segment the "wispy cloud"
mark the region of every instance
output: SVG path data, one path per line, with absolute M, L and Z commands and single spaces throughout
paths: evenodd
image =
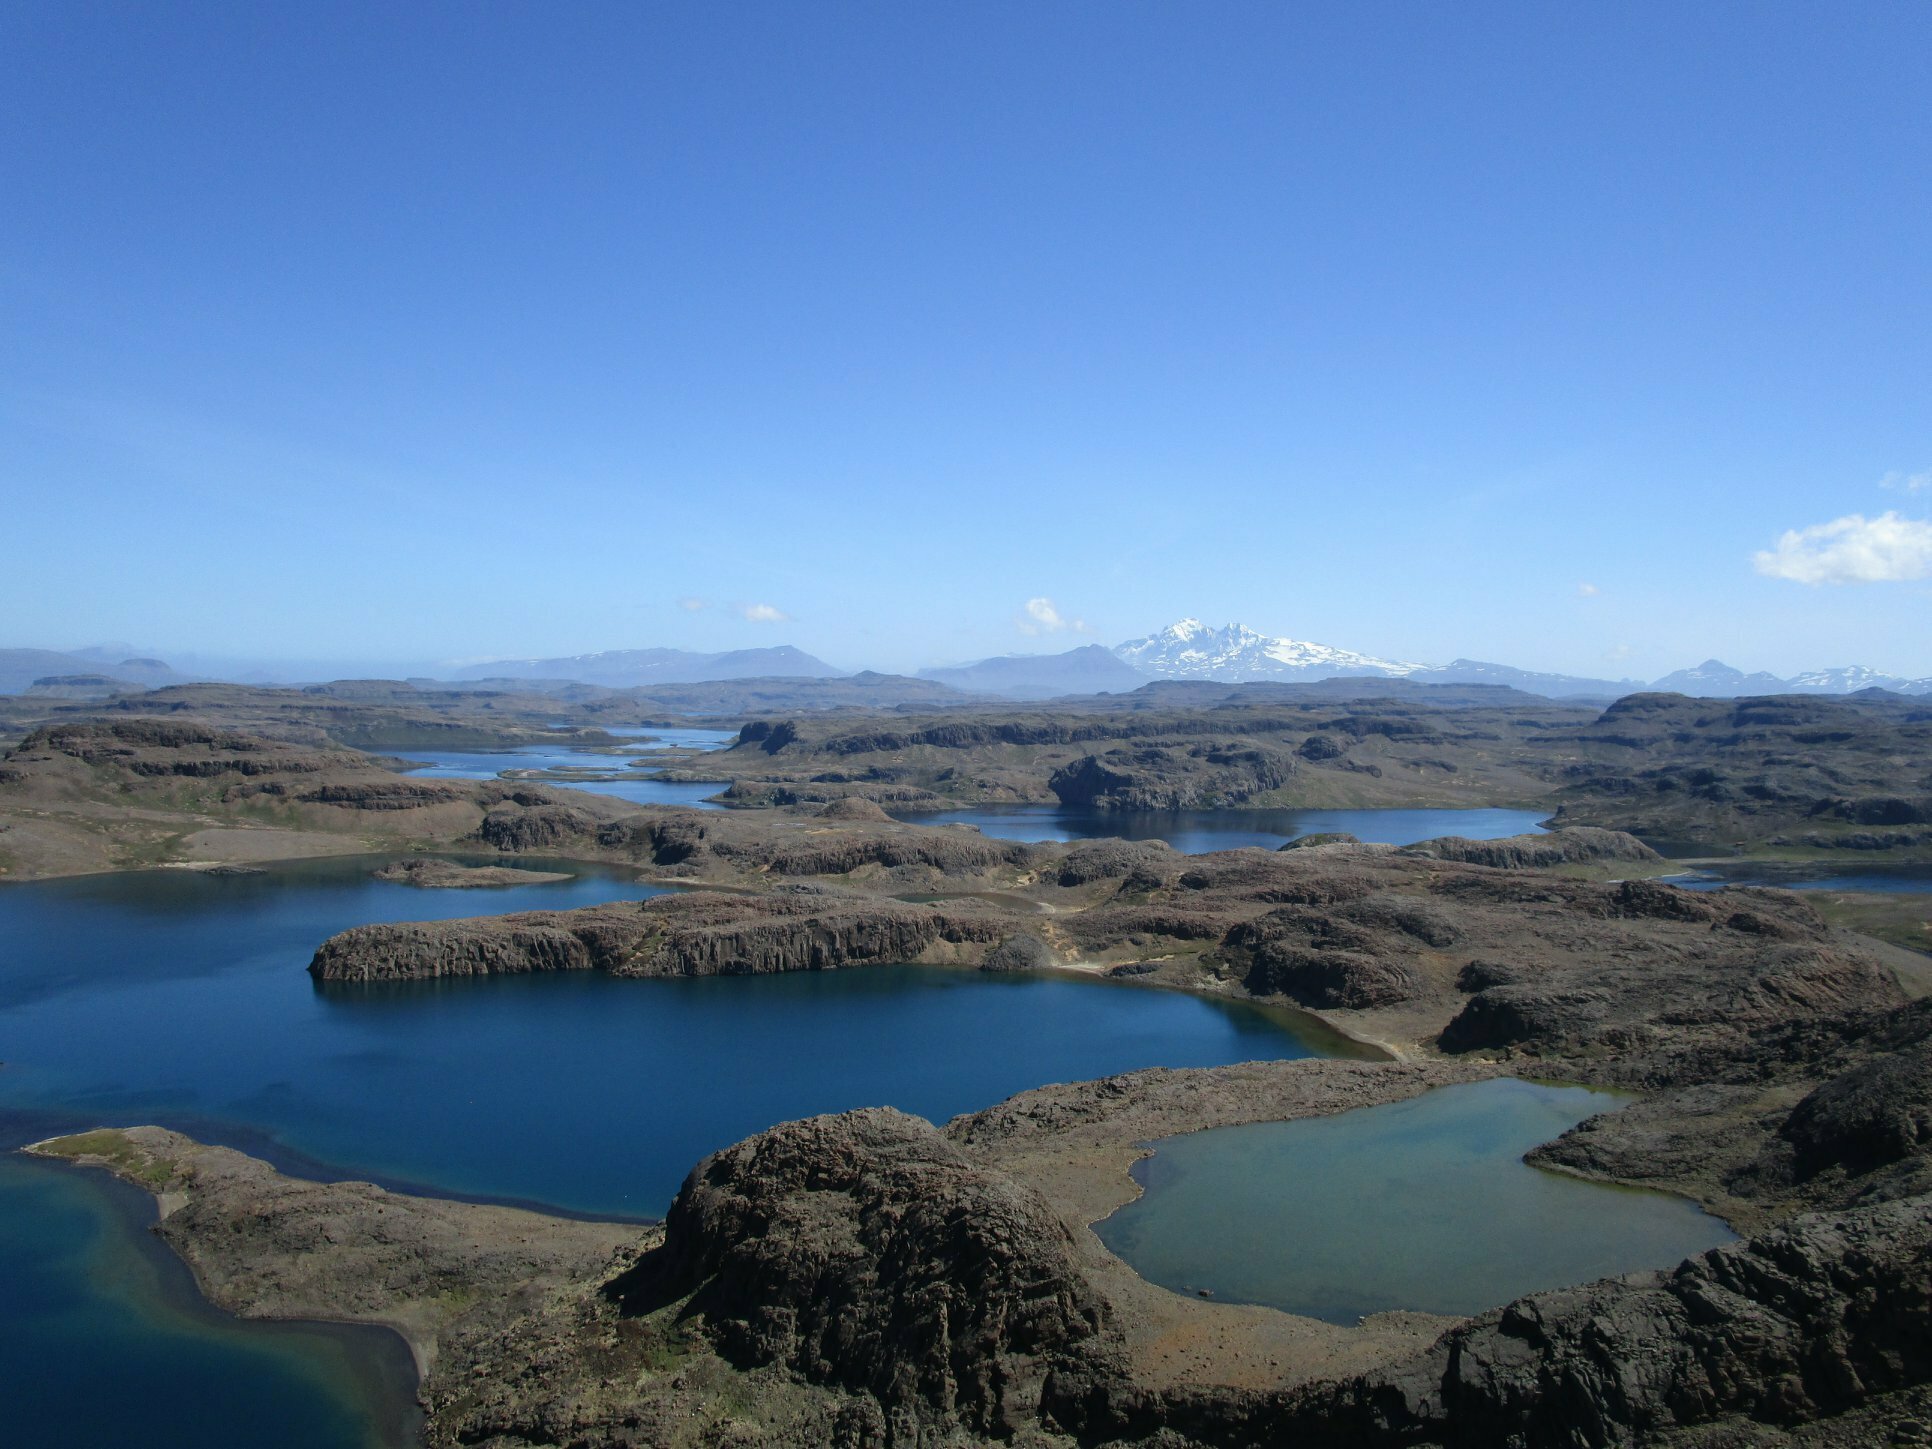
M 1753 561 L 1758 573 L 1810 585 L 1909 581 L 1932 576 L 1932 522 L 1906 518 L 1890 510 L 1872 519 L 1856 513 L 1825 523 L 1785 532 L 1772 549 L 1755 553 Z
M 1014 619 L 1016 628 L 1023 634 L 1034 636 L 1070 630 L 1077 633 L 1093 632 L 1084 620 L 1064 616 L 1050 598 L 1042 596 L 1028 599 Z
M 743 620 L 756 623 L 777 623 L 788 622 L 791 616 L 769 603 L 745 603 L 734 606 L 734 611 Z
M 1597 597 L 1601 592 L 1598 586 L 1589 582 L 1579 582 L 1576 591 L 1579 597 L 1588 598 Z
M 705 599 L 693 596 L 686 596 L 677 600 L 678 607 L 682 610 L 693 613 L 702 611 L 709 607 L 708 603 Z
M 1932 470 L 1909 474 L 1898 471 L 1888 472 L 1880 481 L 1880 487 L 1890 491 L 1912 494 L 1918 494 L 1932 489 Z
M 1603 659 L 1608 662 L 1620 662 L 1629 658 L 1634 652 L 1633 647 L 1627 643 L 1618 643 L 1605 652 Z

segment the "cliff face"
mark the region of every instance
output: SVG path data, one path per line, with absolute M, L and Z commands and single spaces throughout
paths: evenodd
M 1297 761 L 1285 751 L 1261 747 L 1242 747 L 1218 743 L 1176 747 L 1154 745 L 1110 750 L 1103 755 L 1087 755 L 1054 772 L 1047 785 L 1062 804 L 1103 809 L 1165 811 L 1239 805 L 1261 793 L 1281 788 L 1297 770 Z
M 812 894 L 761 897 L 695 892 L 656 897 L 643 902 L 424 923 L 379 924 L 352 928 L 324 941 L 308 968 L 318 980 L 340 982 L 427 979 L 436 977 L 596 969 L 628 977 L 762 974 L 915 961 L 940 944 L 981 947 L 1001 941 L 1013 928 L 998 916 L 893 902 L 878 902 Z

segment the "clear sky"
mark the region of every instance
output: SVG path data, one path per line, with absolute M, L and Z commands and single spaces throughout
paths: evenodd
M 792 642 L 845 666 L 904 667 L 1136 637 L 1186 614 L 1426 662 L 1461 656 L 1644 679 L 1708 656 L 1779 672 L 1854 662 L 1932 676 L 1932 5 L 1327 3 L 151 4 L 13 0 L 0 27 L 0 647 L 123 639 L 168 651 L 387 661 Z

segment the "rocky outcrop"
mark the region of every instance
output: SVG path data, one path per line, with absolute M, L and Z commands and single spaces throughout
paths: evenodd
M 1299 948 L 1271 942 L 1258 950 L 1242 984 L 1257 995 L 1285 995 L 1303 1005 L 1320 1009 L 1365 1009 L 1391 1005 L 1412 999 L 1423 991 L 1422 979 L 1413 966 L 1361 952 Z
M 1362 844 L 1359 837 L 1349 832 L 1316 832 L 1292 838 L 1277 848 L 1281 851 L 1295 851 L 1334 846 L 1358 846 Z
M 830 801 L 818 812 L 822 818 L 837 820 L 889 823 L 892 818 L 874 801 L 855 795 L 845 795 Z
M 594 969 L 625 976 L 749 975 L 916 961 L 944 944 L 975 955 L 1007 934 L 1011 927 L 1000 916 L 863 898 L 809 895 L 763 896 L 699 892 L 655 897 L 644 902 L 423 923 L 384 923 L 351 928 L 325 941 L 308 968 L 319 981 L 365 982 Z
M 893 1442 L 919 1443 L 917 1425 L 1002 1438 L 1037 1424 L 1040 1395 L 1050 1372 L 1100 1347 L 1108 1332 L 1106 1309 L 1078 1269 L 1072 1236 L 1043 1198 L 976 1164 L 927 1122 L 890 1109 L 874 1109 L 785 1124 L 702 1161 L 686 1181 L 667 1216 L 664 1242 L 605 1290 L 630 1314 L 645 1314 L 676 1301 L 718 1352 L 742 1367 L 782 1365 L 809 1381 L 865 1392 L 901 1427 Z
M 1811 1092 L 1797 1104 L 1781 1128 L 1781 1136 L 1793 1146 L 1798 1172 L 1810 1176 L 1834 1166 L 1862 1174 L 1932 1149 L 1932 1040 L 1930 1036 L 1844 1070 Z
M 501 888 L 563 881 L 572 878 L 566 873 L 486 866 L 469 866 L 429 857 L 392 862 L 370 873 L 375 879 L 426 889 L 456 889 Z
M 485 844 L 506 853 L 521 853 L 551 850 L 597 839 L 600 823 L 586 811 L 565 804 L 541 804 L 530 807 L 507 803 L 490 809 L 477 829 L 477 838 Z
M 1223 959 L 1245 964 L 1244 986 L 1256 995 L 1286 995 L 1304 1005 L 1319 1008 L 1367 1009 L 1409 1000 L 1425 990 L 1422 975 L 1405 955 L 1413 953 L 1412 943 L 1399 939 L 1411 933 L 1399 929 L 1397 942 L 1390 942 L 1387 918 L 1399 909 L 1384 905 L 1380 931 L 1347 919 L 1352 905 L 1333 912 L 1310 906 L 1281 906 L 1227 931 L 1219 954 Z M 1444 920 L 1435 927 L 1445 933 L 1451 930 Z
M 1081 841 L 1073 845 L 1059 861 L 1057 883 L 1068 888 L 1103 881 L 1120 881 L 1122 890 L 1156 890 L 1171 880 L 1179 871 L 1183 857 L 1163 840 L 1132 842 L 1119 839 Z
M 1059 955 L 1036 935 L 1029 932 L 1017 932 L 1003 940 L 986 954 L 980 965 L 981 970 L 991 972 L 1030 971 L 1048 969 L 1063 964 Z
M 327 939 L 317 950 L 308 969 L 317 980 L 331 982 L 377 982 L 595 969 L 613 970 L 629 958 L 630 949 L 648 933 L 634 907 L 593 907 L 583 912 L 533 912 L 507 916 L 424 923 L 384 923 L 351 928 Z
M 1459 986 L 1473 993 L 1440 1034 L 1439 1047 L 1451 1053 L 1481 1051 L 1554 1060 L 1592 1079 L 1653 1087 L 1710 1079 L 1718 1058 L 1741 1047 L 1753 1033 L 1785 1022 L 1895 1006 L 1905 999 L 1894 975 L 1878 958 L 1834 938 L 1809 903 L 1788 893 L 1761 891 L 1690 892 L 1652 882 L 1629 881 L 1613 886 L 1579 886 L 1566 895 L 1567 915 L 1603 917 L 1599 929 L 1565 927 L 1593 945 L 1589 951 L 1524 954 L 1506 964 L 1471 962 L 1459 975 Z M 1545 944 L 1557 938 L 1553 922 L 1539 930 Z
M 1102 755 L 1087 755 L 1057 770 L 1048 780 L 1048 787 L 1063 804 L 1097 809 L 1167 811 L 1238 805 L 1262 793 L 1281 788 L 1297 770 L 1295 757 L 1268 747 L 1198 744 L 1184 747 L 1153 745 L 1111 750 Z
M 1569 827 L 1542 834 L 1532 834 L 1489 840 L 1449 837 L 1435 838 L 1404 848 L 1406 852 L 1438 859 L 1508 869 L 1541 869 L 1559 865 L 1606 861 L 1657 862 L 1663 857 L 1632 835 L 1619 831 L 1585 827 Z
M 1452 1331 L 1412 1363 L 1311 1389 L 1281 1394 L 1179 1389 L 1155 1392 L 1069 1376 L 1057 1382 L 1046 1409 L 1087 1442 L 1143 1443 L 1168 1448 L 1292 1444 L 1309 1449 L 1604 1449 L 1659 1441 L 1671 1431 L 1700 1425 L 1727 1426 L 1732 1436 L 1706 1443 L 1747 1444 L 1754 1425 L 1791 1425 L 1853 1408 L 1875 1395 L 1932 1380 L 1932 1197 L 1858 1211 L 1809 1217 L 1689 1260 L 1677 1268 L 1534 1295 Z
M 282 775 L 311 775 L 330 770 L 364 770 L 371 764 L 365 757 L 346 751 L 319 750 L 198 723 L 142 718 L 61 724 L 30 733 L 9 755 L 21 764 L 60 755 L 89 766 L 114 770 L 149 779 L 245 779 Z

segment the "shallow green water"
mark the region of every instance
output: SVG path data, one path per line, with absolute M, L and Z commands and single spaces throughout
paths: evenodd
M 1145 1194 L 1095 1227 L 1108 1246 L 1150 1280 L 1175 1290 L 1256 1303 L 1341 1323 L 1390 1308 L 1468 1315 L 1532 1292 L 1648 1268 L 1662 1268 L 1735 1237 L 1725 1225 L 1682 1198 L 1587 1182 L 1529 1167 L 1521 1156 L 1585 1118 L 1617 1107 L 1623 1099 L 1590 1090 L 1504 1079 L 1438 1090 L 1408 1101 L 1316 1119 L 1225 1128 L 1162 1139 L 1135 1171 Z
M 411 1442 L 418 1416 L 410 1408 L 415 1375 L 402 1341 L 383 1330 L 241 1323 L 205 1304 L 185 1268 L 145 1229 L 154 1212 L 149 1196 L 94 1173 L 5 1154 L 0 1160 L 0 1392 L 7 1444 L 85 1449 L 200 1449 L 215 1445 L 274 1446 L 278 1449 L 382 1449 Z

